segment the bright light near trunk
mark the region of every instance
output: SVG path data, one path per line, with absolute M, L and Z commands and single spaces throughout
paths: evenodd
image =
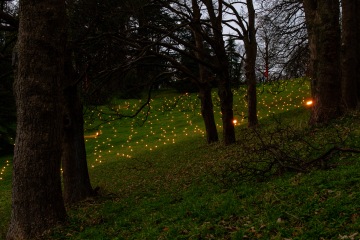
M 313 101 L 312 100 L 308 100 L 306 103 L 307 106 L 312 106 L 313 105 Z
M 101 131 L 99 132 L 94 133 L 96 134 L 89 135 L 85 135 L 84 137 L 85 139 L 92 138 L 96 138 L 100 135 L 101 135 L 102 132 Z
M 235 125 L 236 125 L 238 121 L 235 119 L 233 121 L 234 126 Z

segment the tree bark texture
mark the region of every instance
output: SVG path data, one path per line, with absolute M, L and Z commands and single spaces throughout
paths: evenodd
M 63 84 L 64 117 L 64 132 L 62 140 L 62 159 L 61 159 L 63 174 L 64 193 L 63 194 L 64 200 L 67 205 L 72 204 L 93 196 L 94 192 L 91 186 L 88 170 L 84 137 L 84 130 L 83 107 L 79 93 L 79 88 L 77 80 L 77 75 L 72 65 L 71 56 L 71 52 L 68 50 L 66 54 L 65 66 L 65 76 Z
M 312 96 L 314 103 L 311 113 L 309 124 L 324 123 L 341 115 L 341 87 L 340 64 L 340 37 L 339 14 L 339 0 L 303 0 L 304 6 L 306 22 L 308 33 L 310 53 L 310 71 Z
M 243 40 L 245 47 L 246 56 L 245 61 L 245 73 L 248 87 L 247 91 L 248 103 L 248 126 L 251 127 L 258 125 L 257 110 L 257 103 L 256 82 L 255 65 L 256 61 L 257 49 L 256 37 L 255 24 L 255 12 L 252 0 L 247 0 L 247 4 L 249 15 L 249 25 L 245 36 Z
M 220 79 L 218 82 L 218 93 L 220 100 L 221 111 L 222 115 L 223 133 L 223 140 L 225 145 L 229 145 L 232 144 L 236 142 L 235 132 L 235 128 L 233 122 L 234 118 L 233 111 L 233 95 L 231 90 L 229 76 L 223 76 L 219 75 Z
M 360 5 L 359 1 L 344 0 L 342 3 L 342 59 L 341 63 L 342 75 L 342 97 L 345 108 L 350 109 L 357 109 L 359 101 L 360 79 L 360 71 L 359 73 L 360 63 L 359 58 L 360 52 L 360 48 L 359 44 L 360 38 L 360 29 L 359 25 L 360 21 Z
M 230 84 L 229 63 L 225 47 L 222 31 L 222 17 L 223 11 L 222 7 L 223 1 L 218 1 L 218 9 L 219 10 L 215 11 L 213 1 L 211 0 L 202 0 L 207 10 L 213 33 L 212 41 L 208 43 L 212 46 L 216 56 L 217 66 L 218 66 L 216 70 L 218 86 L 218 93 L 220 100 L 221 111 L 222 115 L 223 133 L 223 140 L 225 145 L 229 145 L 235 143 L 236 139 L 235 134 L 235 128 L 233 122 L 234 118 L 233 111 L 233 96 Z
M 206 135 L 207 143 L 211 143 L 216 142 L 219 140 L 215 121 L 211 91 L 210 73 L 207 69 L 203 64 L 199 63 L 199 78 L 196 82 L 199 89 L 199 97 L 201 101 L 201 113 L 203 118 L 206 131 Z M 196 48 L 195 55 L 198 59 L 205 60 L 204 52 L 205 50 L 204 44 L 204 40 L 202 36 L 202 32 L 200 20 L 201 16 L 200 8 L 196 0 L 192 0 L 193 17 L 193 21 L 192 28 L 194 36 Z
M 257 108 L 257 100 L 256 81 L 256 77 L 254 69 L 255 69 L 255 60 L 254 56 L 247 56 L 246 59 L 245 67 L 246 71 L 247 87 L 247 91 L 248 111 L 248 126 L 251 127 L 258 125 Z M 256 53 L 256 48 L 255 51 Z
M 212 101 L 211 88 L 209 84 L 205 84 L 205 86 L 200 87 L 199 91 L 199 95 L 201 102 L 201 112 L 204 122 L 206 131 L 206 135 L 207 143 L 211 143 L 218 142 L 219 139 L 214 116 L 213 103 Z
M 62 196 L 60 171 L 62 124 L 61 91 L 61 82 L 63 78 L 64 62 L 64 32 L 65 2 L 61 0 L 46 1 L 42 0 L 33 1 L 29 0 L 20 0 L 20 21 L 18 41 L 18 69 L 14 87 L 17 109 L 17 131 L 13 167 L 12 214 L 7 239 L 33 239 L 41 235 L 55 225 L 65 220 L 66 214 Z
M 79 95 L 77 85 L 73 86 L 69 86 L 64 90 L 65 110 L 65 121 L 62 148 L 62 167 L 63 173 L 64 195 L 64 200 L 67 205 L 78 202 L 94 195 L 94 192 L 91 186 L 88 170 L 84 138 L 83 119 L 83 107 Z

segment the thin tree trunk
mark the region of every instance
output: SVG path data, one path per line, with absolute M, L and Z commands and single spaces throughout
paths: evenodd
M 225 145 L 229 145 L 235 143 L 236 141 L 235 134 L 235 130 L 233 122 L 234 118 L 233 111 L 233 95 L 230 86 L 230 81 L 228 77 L 224 77 L 218 76 L 221 78 L 218 82 L 218 93 L 220 100 L 220 104 L 222 116 L 223 132 L 223 140 Z
M 63 78 L 64 60 L 64 32 L 65 2 L 60 0 L 49 1 L 37 0 L 39 1 L 20 0 L 20 23 L 18 45 L 18 69 L 14 89 L 17 107 L 17 133 L 14 153 L 13 174 L 12 208 L 11 219 L 7 239 L 33 239 L 41 235 L 46 231 L 66 219 L 66 213 L 62 198 L 60 170 L 62 126 L 62 118 L 60 90 L 60 85 Z
M 326 122 L 341 115 L 341 88 L 340 65 L 340 37 L 339 14 L 339 0 L 303 0 L 307 27 L 308 31 L 311 64 L 310 68 L 312 97 L 314 102 L 309 123 L 313 124 Z
M 225 145 L 229 145 L 236 142 L 235 132 L 235 128 L 233 122 L 234 118 L 233 111 L 233 96 L 230 85 L 229 64 L 222 32 L 223 3 L 223 1 L 218 1 L 218 8 L 219 9 L 215 10 L 213 0 L 202 0 L 206 7 L 213 32 L 213 36 L 210 44 L 211 44 L 216 56 L 217 66 L 218 66 L 216 70 L 218 85 L 218 95 L 220 99 L 220 103 L 222 116 L 223 132 L 223 140 Z
M 257 110 L 257 98 L 256 85 L 255 64 L 255 60 L 254 55 L 250 54 L 250 52 L 247 52 L 251 55 L 247 55 L 245 62 L 246 75 L 247 83 L 247 91 L 248 111 L 248 126 L 251 127 L 258 125 Z M 255 55 L 256 53 L 256 48 L 255 50 Z
M 201 100 L 201 113 L 204 121 L 206 132 L 206 138 L 208 143 L 218 142 L 219 139 L 214 116 L 213 104 L 212 100 L 211 91 L 211 87 L 207 85 L 209 85 L 210 84 L 205 84 L 205 86 L 201 86 L 199 90 L 199 96 Z
M 257 110 L 256 80 L 255 67 L 257 51 L 256 35 L 255 26 L 255 12 L 252 0 L 247 0 L 247 4 L 249 15 L 249 24 L 244 41 L 245 48 L 246 54 L 245 62 L 246 78 L 248 86 L 247 92 L 248 102 L 248 126 L 251 127 L 258 125 Z
M 346 1 L 342 1 L 342 63 L 342 97 L 344 105 L 348 109 L 356 109 L 359 101 L 358 90 L 360 86 L 360 76 L 359 69 L 360 65 L 359 56 L 360 51 L 359 43 L 360 37 L 359 30 L 360 10 L 360 5 L 358 1 L 344 0 Z
M 199 63 L 199 78 L 197 83 L 199 90 L 199 97 L 201 100 L 201 113 L 204 121 L 206 132 L 206 139 L 209 144 L 215 142 L 219 140 L 215 121 L 211 91 L 211 86 L 209 72 L 203 64 Z M 193 21 L 192 28 L 195 40 L 195 43 L 197 50 L 194 55 L 199 59 L 203 60 L 205 59 L 204 52 L 205 51 L 204 44 L 204 40 L 201 34 L 201 24 L 200 22 L 201 14 L 199 6 L 196 0 L 192 0 L 193 16 Z
M 268 36 L 266 36 L 265 41 L 265 81 L 268 82 L 269 82 L 269 50 L 270 40 Z
M 246 68 L 247 89 L 248 110 L 248 125 L 249 127 L 253 127 L 258 125 L 257 108 L 257 100 L 256 83 L 255 66 L 255 62 L 253 58 L 252 60 L 250 56 L 246 58 L 246 65 L 245 70 Z

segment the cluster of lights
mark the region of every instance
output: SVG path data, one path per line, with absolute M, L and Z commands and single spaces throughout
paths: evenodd
M 85 135 L 86 141 L 95 141 L 95 146 L 93 152 L 95 162 L 90 166 L 94 167 L 98 164 L 105 162 L 105 159 L 109 159 L 132 158 L 135 151 L 142 150 L 153 151 L 164 145 L 171 144 L 175 144 L 178 138 L 184 136 L 193 136 L 197 133 L 203 137 L 205 133 L 203 129 L 200 125 L 201 121 L 201 115 L 194 112 L 200 109 L 194 98 L 196 99 L 195 95 L 185 94 L 179 97 L 169 98 L 162 98 L 160 103 L 153 103 L 159 99 L 152 100 L 150 114 L 146 108 L 141 112 L 137 118 L 130 119 L 126 118 L 115 122 L 117 114 L 130 114 L 135 112 L 139 106 L 143 104 L 141 101 L 135 102 L 130 100 L 123 103 L 123 105 L 119 104 L 110 110 L 117 111 L 116 114 L 105 116 L 106 110 L 102 110 L 95 114 L 99 120 L 108 120 L 108 124 L 112 127 L 105 127 L 102 125 L 99 132 L 104 134 L 97 134 Z M 113 142 L 117 142 L 116 139 L 120 134 L 119 132 L 124 130 L 124 125 L 128 126 L 129 131 L 120 133 L 122 136 L 127 135 L 126 140 L 121 143 L 114 146 Z M 180 115 L 184 120 L 183 127 L 178 127 L 173 125 L 176 118 Z M 124 109 L 128 112 L 125 113 L 120 111 Z M 90 123 L 86 124 L 91 127 Z M 94 117 L 94 110 L 92 113 Z M 115 149 L 118 151 L 113 151 Z
M 7 168 L 8 166 L 9 168 L 9 160 L 6 160 L 6 165 L 2 167 L 1 171 L 0 172 L 0 181 L 4 179 L 4 177 L 3 177 Z
M 97 133 L 87 136 L 85 141 L 95 141 L 96 145 L 93 150 L 94 160 L 93 167 L 108 160 L 128 159 L 133 157 L 135 152 L 144 151 L 153 151 L 164 145 L 171 144 L 175 144 L 179 138 L 183 138 L 187 136 L 195 136 L 204 137 L 206 133 L 200 110 L 200 101 L 195 94 L 183 94 L 183 95 L 171 98 L 158 98 L 152 99 L 150 107 L 144 108 L 140 114 L 135 118 L 124 118 L 120 120 L 116 120 L 117 115 L 121 114 L 125 114 L 129 115 L 135 113 L 143 103 L 141 100 L 128 100 L 115 106 L 109 107 L 113 114 L 106 114 L 107 110 L 102 110 L 97 113 L 99 120 L 106 120 L 109 127 L 102 125 Z M 307 104 L 305 96 L 309 95 L 310 89 L 309 85 L 299 86 L 299 82 L 294 81 L 286 84 L 286 88 L 281 92 L 270 94 L 266 94 L 258 93 L 258 118 L 261 119 L 270 115 L 302 107 Z M 247 122 L 247 110 L 246 91 L 234 91 L 234 116 L 233 125 L 238 126 Z M 220 131 L 222 127 L 222 122 L 218 96 L 215 92 L 213 94 L 216 125 Z M 120 135 L 127 136 L 126 140 L 120 143 L 115 143 Z M 128 126 L 128 131 L 124 132 L 124 126 Z M 177 125 L 173 125 L 175 121 Z
M 120 113 L 129 115 L 135 113 L 139 106 L 143 104 L 140 100 L 126 101 L 110 108 L 113 114 L 108 114 L 104 109 L 100 109 L 95 115 L 94 109 L 91 113 L 96 116 L 100 120 L 106 121 L 111 127 L 107 127 L 101 126 L 99 131 L 85 136 L 86 141 L 95 141 L 96 145 L 93 150 L 94 161 L 91 167 L 104 163 L 108 159 L 127 159 L 132 158 L 134 153 L 138 151 L 153 151 L 164 145 L 171 144 L 175 144 L 179 138 L 186 136 L 195 136 L 204 137 L 205 135 L 200 109 L 200 102 L 195 94 L 185 94 L 179 97 L 170 98 L 152 99 L 149 114 L 145 108 L 138 117 L 133 119 L 123 119 L 116 122 L 116 115 Z M 290 82 L 285 86 L 293 89 L 297 88 L 297 91 L 285 89 L 277 94 L 258 94 L 258 119 L 278 113 L 305 106 L 309 107 L 313 106 L 314 102 L 305 96 L 309 95 L 310 89 L 310 85 L 304 85 L 300 87 L 298 82 Z M 233 123 L 236 127 L 246 122 L 247 104 L 245 91 L 234 91 L 234 113 L 235 117 Z M 216 124 L 219 130 L 222 128 L 221 117 L 221 113 L 218 102 L 219 102 L 217 94 L 214 91 L 213 96 L 216 120 Z M 113 144 L 113 139 L 117 139 L 120 134 L 128 136 L 126 141 L 118 145 Z M 0 171 L 0 181 L 4 179 L 4 175 L 10 164 L 8 159 Z M 118 128 L 124 129 L 124 124 L 129 126 L 129 131 L 120 133 Z M 173 126 L 174 121 L 179 123 L 178 117 L 184 121 L 180 126 Z M 94 124 L 90 122 L 85 122 L 86 125 L 90 127 Z M 156 101 L 163 101 L 160 104 Z
M 306 100 L 306 96 L 308 96 L 310 92 L 310 85 L 305 83 L 300 83 L 297 81 L 289 81 L 282 90 L 277 92 L 275 91 L 271 94 L 258 94 L 258 118 L 260 119 L 279 113 L 291 110 L 292 109 L 301 108 L 305 106 Z M 272 90 L 266 90 L 270 92 Z M 246 101 L 244 105 L 247 105 Z

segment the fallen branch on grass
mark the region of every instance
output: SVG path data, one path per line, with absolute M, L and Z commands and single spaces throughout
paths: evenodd
M 280 175 L 286 172 L 308 172 L 316 168 L 323 168 L 331 159 L 335 159 L 334 155 L 338 153 L 360 153 L 360 148 L 350 146 L 353 131 L 347 126 L 343 126 L 335 123 L 326 127 L 325 129 L 315 128 L 304 130 L 277 122 L 273 128 L 263 128 L 243 129 L 242 139 L 239 139 L 237 150 L 232 153 L 228 153 L 228 156 L 223 163 L 223 172 L 217 175 L 224 184 L 229 184 L 252 180 L 262 181 L 276 175 Z
M 330 159 L 333 153 L 339 152 L 356 153 L 360 153 L 360 150 L 358 149 L 348 148 L 344 148 L 336 146 L 334 146 L 327 151 L 315 159 L 311 160 L 311 161 L 306 163 L 305 166 L 310 166 L 314 164 L 315 163 L 323 161 Z

